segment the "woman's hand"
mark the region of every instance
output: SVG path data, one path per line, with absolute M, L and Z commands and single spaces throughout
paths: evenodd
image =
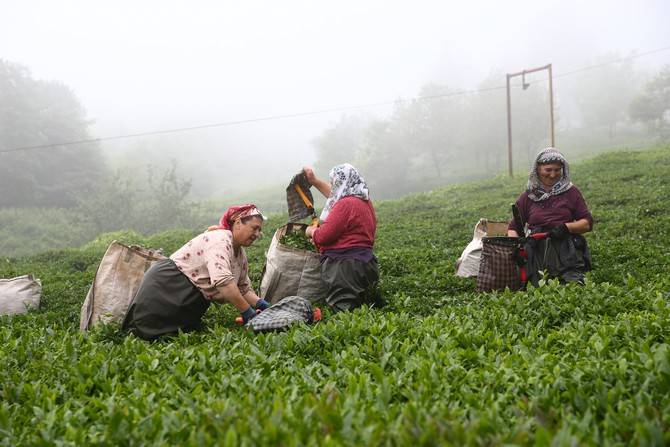
M 317 228 L 316 226 L 308 226 L 305 231 L 305 235 L 309 238 L 312 239 L 313 237 L 313 235 Z
M 315 187 L 327 198 L 331 195 L 331 188 L 330 183 L 317 178 L 313 170 L 310 166 L 303 166 L 303 172 L 307 180 L 311 185 Z
M 566 238 L 570 233 L 570 231 L 566 225 L 567 224 L 562 224 L 552 228 L 549 232 L 549 236 L 552 238 L 561 240 Z
M 310 185 L 315 186 L 315 184 L 318 180 L 313 170 L 310 166 L 304 166 L 303 168 L 303 172 L 307 180 L 310 184 Z

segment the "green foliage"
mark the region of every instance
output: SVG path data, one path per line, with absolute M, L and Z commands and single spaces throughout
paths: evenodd
M 637 97 L 633 101 L 630 105 L 630 114 L 633 119 L 643 122 L 656 134 L 662 138 L 668 137 L 670 134 L 670 101 L 670 65 L 668 65 L 646 84 L 642 93 Z
M 64 142 L 90 139 L 88 125 L 83 108 L 74 94 L 68 87 L 60 83 L 35 80 L 26 68 L 0 59 L 0 150 L 9 150 L 19 147 L 53 145 Z M 104 160 L 96 143 L 89 143 L 77 146 L 56 146 L 40 149 L 0 153 L 0 207 L 43 207 L 48 206 L 66 207 L 74 205 L 76 192 L 89 189 L 104 171 Z
M 296 249 L 310 251 L 317 251 L 314 245 L 305 233 L 296 231 L 284 235 L 278 240 L 282 244 Z
M 6 257 L 36 253 L 42 251 L 46 248 L 57 249 L 80 245 L 92 237 L 95 233 L 92 228 L 81 222 L 73 221 L 71 211 L 60 208 L 0 208 L 0 257 Z
M 95 229 L 96 234 L 128 228 L 150 234 L 167 229 L 192 226 L 196 224 L 194 211 L 196 207 L 186 201 L 190 188 L 190 181 L 181 179 L 177 175 L 175 164 L 159 173 L 154 167 L 148 165 L 146 176 L 126 171 L 118 171 L 108 176 L 91 192 L 79 195 L 79 203 L 76 212 L 80 219 Z
M 7 257 L 25 256 L 49 249 L 55 249 L 78 246 L 102 233 L 131 229 L 145 234 L 149 234 L 173 228 L 204 228 L 216 222 L 225 207 L 212 203 L 191 203 L 186 200 L 190 183 L 179 178 L 174 167 L 158 173 L 149 168 L 149 175 L 144 178 L 125 171 L 119 171 L 102 178 L 99 184 L 83 194 L 77 193 L 77 206 L 73 208 L 0 208 L 0 255 Z
M 327 314 L 324 321 L 312 326 L 299 325 L 283 333 L 253 334 L 235 325 L 233 306 L 212 306 L 205 317 L 205 330 L 154 343 L 119 335 L 115 326 L 101 327 L 86 335 L 77 332 L 79 309 L 107 243 L 114 238 L 173 251 L 195 234 L 195 230 L 164 233 L 147 238 L 135 233 L 108 234 L 78 250 L 54 251 L 16 260 L 0 260 L 0 277 L 32 272 L 44 281 L 43 309 L 24 315 L 0 319 L 0 445 L 415 445 L 664 445 L 670 443 L 670 326 L 670 219 L 667 208 L 670 147 L 650 151 L 609 153 L 572 167 L 574 178 L 596 217 L 595 231 L 587 236 L 596 266 L 583 287 L 549 281 L 523 292 L 475 293 L 472 281 L 454 276 L 454 262 L 471 237 L 478 218 L 508 219 L 509 205 L 523 189 L 524 178 L 497 178 L 406 197 L 401 200 L 376 203 L 379 223 L 376 249 L 382 273 L 381 288 L 389 305 L 381 310 L 363 308 L 347 314 Z M 252 281 L 257 285 L 269 237 L 248 249 Z M 286 215 L 272 217 L 263 229 L 268 234 L 286 222 Z

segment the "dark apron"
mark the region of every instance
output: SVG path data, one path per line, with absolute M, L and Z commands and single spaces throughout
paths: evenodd
M 326 301 L 334 312 L 349 311 L 359 307 L 363 304 L 374 304 L 379 307 L 383 304 L 378 290 L 379 270 L 376 258 L 366 262 L 353 258 L 336 258 L 326 257 L 321 264 L 321 276 L 328 289 Z
M 551 238 L 536 240 L 531 239 L 524 245 L 528 255 L 526 267 L 527 271 L 528 282 L 537 287 L 542 276 L 542 272 L 546 271 L 549 278 L 558 278 L 561 283 L 576 282 L 584 284 L 584 273 L 591 270 L 591 259 L 586 240 L 582 235 L 571 235 L 562 240 Z
M 128 309 L 123 322 L 123 329 L 131 332 L 144 340 L 153 340 L 164 335 L 192 331 L 201 328 L 201 319 L 211 302 L 206 300 L 200 291 L 177 267 L 170 258 L 157 262 L 147 271 Z

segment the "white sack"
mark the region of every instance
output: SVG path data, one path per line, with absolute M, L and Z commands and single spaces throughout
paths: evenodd
M 456 263 L 457 276 L 466 277 L 476 277 L 479 271 L 479 267 L 482 248 L 482 238 L 489 236 L 506 236 L 508 224 L 507 222 L 502 222 L 490 221 L 485 218 L 481 218 L 475 226 L 472 241 L 466 247 Z
M 23 314 L 32 309 L 39 309 L 42 291 L 42 286 L 40 280 L 32 277 L 32 275 L 29 274 L 9 279 L 0 279 L 0 315 L 6 315 Z

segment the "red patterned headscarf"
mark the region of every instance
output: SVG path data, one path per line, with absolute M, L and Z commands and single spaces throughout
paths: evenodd
M 219 222 L 219 228 L 229 230 L 231 229 L 232 225 L 236 219 L 251 216 L 257 216 L 264 220 L 266 219 L 254 204 L 243 204 L 245 205 L 232 206 L 228 208 L 221 218 Z

